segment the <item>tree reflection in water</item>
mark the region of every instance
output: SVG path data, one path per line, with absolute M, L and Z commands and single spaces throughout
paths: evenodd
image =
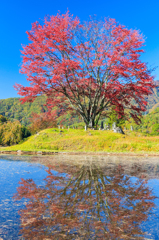
M 120 165 L 108 171 L 107 167 L 100 167 L 94 163 L 94 165 L 75 167 L 65 165 L 50 167 L 46 170 L 48 174 L 45 180 L 45 186 L 37 186 L 32 179 L 24 180 L 22 178 L 15 197 L 18 200 L 24 198 L 28 199 L 25 209 L 20 209 L 21 223 L 21 234 L 24 239 L 111 239 L 144 239 L 144 233 L 140 228 L 140 224 L 144 221 L 146 221 L 151 210 L 154 206 L 154 197 L 150 189 L 146 184 L 145 180 L 140 177 L 135 180 L 129 176 L 124 174 L 124 169 Z M 52 169 L 58 171 L 57 175 Z M 136 167 L 132 170 L 136 173 Z

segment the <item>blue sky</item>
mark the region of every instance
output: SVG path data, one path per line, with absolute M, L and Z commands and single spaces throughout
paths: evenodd
M 73 16 L 78 16 L 82 20 L 87 20 L 90 15 L 96 14 L 98 20 L 104 17 L 108 17 L 115 18 L 120 23 L 132 29 L 139 29 L 146 38 L 145 52 L 141 58 L 143 61 L 148 62 L 148 66 L 152 67 L 159 66 L 159 0 L 150 0 L 152 1 L 144 0 L 115 0 L 111 1 L 105 0 L 78 0 L 47 0 L 43 1 L 39 0 L 29 0 L 25 1 L 15 0 L 10 0 L 6 1 L 1 1 L 0 6 L 0 99 L 19 96 L 12 86 L 16 83 L 20 83 L 27 86 L 27 82 L 24 75 L 19 74 L 21 60 L 20 51 L 22 49 L 21 44 L 26 44 L 28 43 L 26 31 L 31 29 L 31 23 L 43 18 L 47 15 L 56 15 L 59 9 L 61 13 L 65 13 L 68 9 Z M 158 67 L 154 73 L 156 76 L 155 80 L 159 80 L 159 69 Z

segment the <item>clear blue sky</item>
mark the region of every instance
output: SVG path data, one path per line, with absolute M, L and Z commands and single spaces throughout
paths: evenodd
M 19 72 L 21 60 L 20 56 L 21 44 L 26 44 L 28 43 L 26 31 L 31 29 L 31 23 L 43 18 L 47 15 L 56 15 L 59 9 L 61 13 L 65 13 L 68 9 L 73 16 L 77 16 L 82 20 L 87 20 L 90 15 L 96 14 L 97 18 L 108 17 L 115 18 L 119 23 L 123 24 L 129 28 L 138 29 L 143 33 L 146 38 L 146 42 L 145 51 L 147 52 L 142 55 L 142 60 L 149 63 L 149 67 L 159 66 L 159 0 L 112 0 L 114 1 L 106 0 L 42 0 L 29 0 L 25 1 L 15 0 L 9 0 L 7 1 L 1 1 L 0 6 L 0 99 L 19 96 L 12 86 L 16 83 L 20 83 L 26 86 L 27 82 L 25 76 L 20 74 Z M 159 69 L 158 67 L 154 74 L 156 76 L 156 80 L 159 80 Z

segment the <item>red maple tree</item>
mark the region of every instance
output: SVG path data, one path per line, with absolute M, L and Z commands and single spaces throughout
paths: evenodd
M 118 114 L 119 119 L 123 114 L 127 118 L 132 117 L 137 123 L 142 112 L 146 110 L 146 104 L 145 97 L 150 94 L 154 85 L 152 76 L 145 63 L 140 60 L 140 56 L 143 51 L 144 38 L 137 30 L 128 29 L 114 20 L 109 18 L 102 21 L 97 21 L 91 18 L 88 22 L 80 23 L 79 18 L 74 18 L 67 12 L 66 14 L 46 17 L 43 25 L 38 22 L 33 23 L 31 31 L 27 32 L 30 43 L 23 47 L 22 58 L 23 58 L 21 72 L 27 75 L 27 80 L 31 83 L 28 88 L 16 83 L 15 87 L 20 95 L 23 96 L 22 101 L 33 101 L 38 95 L 47 94 L 49 107 L 58 106 L 62 108 L 65 106 L 65 111 L 69 109 L 73 110 L 80 115 L 87 126 L 94 127 L 103 114 L 106 114 L 109 109 L 113 107 Z

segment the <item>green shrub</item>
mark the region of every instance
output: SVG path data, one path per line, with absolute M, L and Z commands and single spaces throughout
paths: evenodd
M 3 145 L 8 145 L 8 146 L 19 143 L 21 140 L 31 135 L 28 129 L 20 124 L 20 122 L 18 121 L 10 122 L 12 121 L 7 121 L 3 123 L 0 123 L 0 144 Z
M 8 119 L 2 115 L 0 115 L 0 123 L 3 123 L 8 121 Z

